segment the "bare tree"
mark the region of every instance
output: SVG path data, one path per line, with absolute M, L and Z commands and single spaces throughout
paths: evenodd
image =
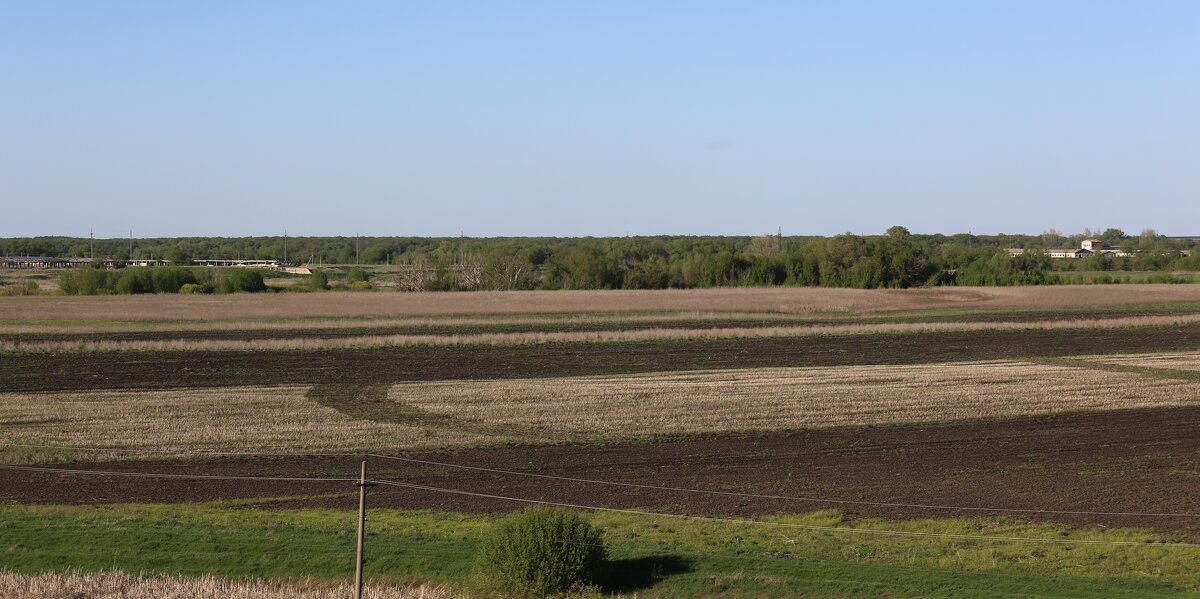
M 484 262 L 483 257 L 477 254 L 463 255 L 462 262 L 458 267 L 456 271 L 456 282 L 459 287 L 465 289 L 477 289 L 481 287 L 483 283 L 483 268 Z

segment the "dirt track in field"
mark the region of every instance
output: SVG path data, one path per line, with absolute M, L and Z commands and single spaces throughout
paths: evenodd
M 622 445 L 570 445 L 466 450 L 407 455 L 423 459 L 560 476 L 728 491 L 885 502 L 1035 509 L 1193 513 L 1199 517 L 1158 517 L 1051 514 L 1023 514 L 1016 517 L 1078 525 L 1133 526 L 1200 533 L 1200 433 L 1200 408 L 1128 411 L 929 426 L 850 428 L 737 437 L 713 436 Z M 854 515 L 896 518 L 987 515 L 994 512 L 905 508 L 721 496 L 661 490 L 637 489 L 452 469 L 371 458 L 371 477 L 477 492 L 593 506 L 659 509 L 688 514 L 753 515 L 837 508 Z M 353 508 L 355 487 L 349 483 L 299 483 L 220 481 L 196 482 L 0 471 L 0 500 L 58 503 L 131 502 L 170 502 L 345 493 L 342 497 L 275 504 L 280 508 L 310 506 Z M 80 468 L 149 472 L 350 477 L 357 473 L 356 457 L 229 458 L 183 462 L 94 463 Z M 387 487 L 372 490 L 371 505 L 385 507 L 500 512 L 521 507 L 520 503 Z
M 580 343 L 550 343 L 504 346 L 423 346 L 359 349 L 228 351 L 136 351 L 73 353 L 0 354 L 0 391 L 42 391 L 104 389 L 148 389 L 242 385 L 324 384 L 384 384 L 403 381 L 615 374 L 674 370 L 874 364 L 907 364 L 997 359 L 1017 359 L 1105 353 L 1127 353 L 1193 350 L 1200 348 L 1200 325 L 1167 327 L 902 333 L 738 339 Z

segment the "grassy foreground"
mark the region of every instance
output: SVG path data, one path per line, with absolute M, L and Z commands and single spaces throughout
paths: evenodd
M 995 597 L 1022 594 L 1068 597 L 1134 597 L 1179 595 L 1200 588 L 1200 573 L 1193 567 L 1200 549 L 897 537 L 787 528 L 788 524 L 903 530 L 913 532 L 1138 542 L 1170 540 L 1157 533 L 1128 529 L 1072 530 L 993 519 L 945 519 L 895 522 L 847 521 L 837 512 L 826 511 L 768 519 L 773 525 L 691 521 L 656 516 L 598 513 L 589 518 L 604 530 L 611 559 L 605 590 L 651 596 L 705 596 Z M 347 579 L 353 575 L 354 513 L 348 510 L 273 510 L 266 506 L 224 502 L 186 505 L 0 506 L 0 571 L 33 572 L 73 569 L 254 577 Z M 394 583 L 423 582 L 462 584 L 469 580 L 477 540 L 490 524 L 489 517 L 439 512 L 373 510 L 370 517 L 367 574 L 372 581 Z

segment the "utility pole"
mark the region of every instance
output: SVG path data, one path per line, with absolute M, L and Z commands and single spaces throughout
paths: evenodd
M 89 260 L 94 262 L 94 229 L 89 229 Z
M 356 265 L 361 265 L 360 252 L 360 237 L 358 233 L 356 233 L 356 245 L 355 243 L 356 251 Z
M 356 599 L 363 599 L 363 577 L 366 507 L 366 488 L 375 484 L 366 481 L 366 473 L 367 461 L 366 456 L 364 452 L 361 468 L 360 478 L 358 483 L 359 491 L 359 501 L 356 570 L 355 584 L 356 590 Z
M 129 235 L 129 258 L 131 259 L 134 257 L 133 252 L 133 233 L 131 228 Z
M 287 261 L 287 232 L 285 228 L 283 239 L 283 261 L 286 265 Z

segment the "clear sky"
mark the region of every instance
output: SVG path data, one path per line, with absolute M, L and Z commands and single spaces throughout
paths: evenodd
M 1134 233 L 1148 226 L 1168 234 L 1200 234 L 1200 2 L 1143 0 L 687 2 L 619 1 L 158 2 L 9 0 L 0 11 L 0 236 L 85 235 L 94 227 L 98 237 L 262 234 L 503 235 L 752 234 L 783 228 L 785 234 L 875 233 L 900 223 L 917 232 L 1037 232 L 1116 226 Z

